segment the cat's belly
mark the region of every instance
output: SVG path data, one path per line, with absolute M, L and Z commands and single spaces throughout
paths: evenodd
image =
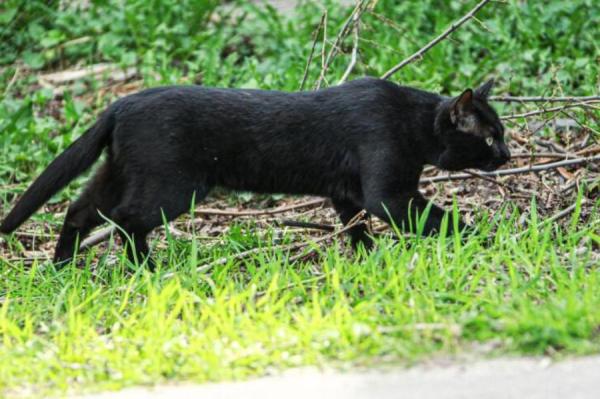
M 262 173 L 254 175 L 244 174 L 228 175 L 216 182 L 216 185 L 235 190 L 262 193 L 276 193 L 298 195 L 315 195 L 358 202 L 362 201 L 362 193 L 359 176 L 352 174 L 344 174 L 328 172 L 316 173 L 306 170 L 288 171 L 280 171 L 274 170 L 267 173 Z

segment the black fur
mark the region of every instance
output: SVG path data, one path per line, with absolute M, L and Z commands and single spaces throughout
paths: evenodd
M 492 82 L 474 91 L 468 89 L 455 99 L 371 78 L 365 78 L 320 91 L 291 93 L 272 91 L 206 88 L 195 86 L 177 86 L 150 89 L 119 99 L 102 114 L 97 123 L 55 160 L 30 187 L 0 226 L 2 233 L 11 233 L 56 192 L 93 164 L 106 146 L 108 157 L 79 199 L 69 207 L 55 254 L 56 262 L 71 258 L 79 240 L 104 221 L 100 213 L 117 223 L 133 241 L 135 250 L 129 250 L 130 259 L 142 262 L 148 256 L 147 234 L 166 219 L 171 220 L 188 210 L 193 197 L 199 203 L 214 186 L 265 193 L 311 194 L 330 197 L 344 224 L 362 209 L 389 222 L 404 225 L 428 205 L 416 188 L 425 163 L 452 170 L 475 167 L 491 171 L 506 162 L 510 155 L 503 141 L 503 128 L 496 114 L 486 101 Z M 423 231 L 428 234 L 439 229 L 444 211 L 433 205 Z M 370 243 L 363 226 L 357 226 L 349 232 L 353 243 Z

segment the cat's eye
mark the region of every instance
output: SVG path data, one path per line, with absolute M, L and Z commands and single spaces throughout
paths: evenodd
M 492 146 L 494 141 L 493 137 L 487 137 L 485 141 L 488 146 Z

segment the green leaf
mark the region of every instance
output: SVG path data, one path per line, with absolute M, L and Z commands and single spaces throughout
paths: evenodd
M 43 54 L 39 52 L 26 51 L 23 55 L 23 60 L 27 65 L 33 69 L 38 69 L 42 68 L 45 64 L 45 60 Z

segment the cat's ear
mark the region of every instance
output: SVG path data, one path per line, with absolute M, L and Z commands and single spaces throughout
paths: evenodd
M 488 97 L 495 83 L 493 78 L 492 78 L 487 81 L 487 82 L 483 84 L 475 90 L 475 95 L 480 98 L 485 99 Z
M 450 116 L 451 122 L 456 126 L 460 120 L 465 118 L 470 112 L 473 108 L 473 91 L 470 89 L 466 89 L 462 94 L 455 99 L 452 105 L 450 112 Z

